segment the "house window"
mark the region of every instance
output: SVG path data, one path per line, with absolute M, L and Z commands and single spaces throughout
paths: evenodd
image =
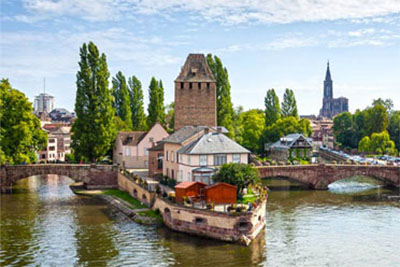
M 175 159 L 174 158 L 175 154 L 173 150 L 171 153 L 171 162 L 174 162 Z
M 169 161 L 169 154 L 167 150 L 166 153 L 166 161 Z
M 158 169 L 162 169 L 163 168 L 162 165 L 162 153 L 158 153 L 157 158 L 157 167 Z
M 55 147 L 54 146 L 50 146 L 52 147 L 49 147 L 49 151 L 55 151 Z
M 198 86 L 198 90 L 201 90 L 201 83 L 199 81 Z
M 145 156 L 148 156 L 149 153 L 148 148 L 144 148 L 144 152 Z
M 193 86 L 192 83 L 189 83 L 189 89 L 192 89 Z
M 219 166 L 225 164 L 226 162 L 226 155 L 224 154 L 220 154 L 222 155 L 215 155 L 214 158 L 214 164 L 215 166 Z
M 183 162 L 183 155 L 182 154 L 178 154 L 178 162 L 181 163 Z
M 240 163 L 241 155 L 239 154 L 233 154 L 233 157 L 232 162 L 235 163 Z
M 211 89 L 210 88 L 210 83 L 207 83 L 207 90 Z
M 130 148 L 125 148 L 125 154 L 126 156 L 130 156 L 131 152 L 130 154 Z
M 200 155 L 199 160 L 199 165 L 202 166 L 207 166 L 208 160 L 208 159 L 207 155 Z
M 180 84 L 180 88 L 183 89 L 184 89 L 184 83 L 182 81 Z

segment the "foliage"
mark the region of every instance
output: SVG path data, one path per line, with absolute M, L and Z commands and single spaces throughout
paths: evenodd
M 240 117 L 242 122 L 241 140 L 240 144 L 250 150 L 254 152 L 259 152 L 262 147 L 260 142 L 260 138 L 263 132 L 265 124 L 265 115 L 263 111 L 254 109 L 242 113 Z
M 373 133 L 379 133 L 386 130 L 389 123 L 389 119 L 388 114 L 385 107 L 381 104 L 377 104 L 372 107 L 367 109 L 366 111 L 365 130 L 364 134 L 366 135 L 370 135 Z
M 114 126 L 114 119 L 115 111 L 112 106 L 113 100 L 109 86 L 108 80 L 110 75 L 108 70 L 105 53 L 100 54 L 98 49 L 94 43 L 89 42 L 88 46 L 84 43 L 80 49 L 80 55 L 79 70 L 77 73 L 77 87 L 75 107 L 75 111 L 77 117 L 72 127 L 72 146 L 76 160 L 88 160 L 95 162 L 103 157 L 111 147 L 116 134 Z
M 171 102 L 170 104 L 166 106 L 166 115 L 165 119 L 166 123 L 166 130 L 169 132 L 173 132 L 174 130 L 174 102 Z
M 354 134 L 353 121 L 352 114 L 349 112 L 343 112 L 335 117 L 333 121 L 334 122 L 333 129 L 334 133 L 336 137 L 336 141 L 342 145 L 340 146 L 347 147 L 355 147 L 354 140 Z
M 118 116 L 114 116 L 114 124 L 116 132 L 125 131 L 129 131 L 132 129 Z
M 162 86 L 161 80 L 160 83 L 153 77 L 152 78 L 149 87 L 149 97 L 148 114 L 147 123 L 150 128 L 157 122 L 158 122 L 163 125 L 165 124 L 165 115 L 163 99 L 164 99 L 163 92 L 163 88 L 159 86 L 161 85 Z
M 388 131 L 392 140 L 395 142 L 396 147 L 399 152 L 400 150 L 400 111 L 396 111 L 391 113 L 390 120 L 388 127 Z
M 293 90 L 289 89 L 286 89 L 284 94 L 284 98 L 281 107 L 281 113 L 282 117 L 288 117 L 290 116 L 298 118 L 298 113 L 296 101 L 295 96 Z
M 141 82 L 134 76 L 133 76 L 128 79 L 128 81 L 129 91 L 131 108 L 132 124 L 132 129 L 138 131 L 138 130 L 142 131 L 147 130 L 147 125 L 146 116 L 144 110 L 144 100 Z
M 372 104 L 373 106 L 380 105 L 384 106 L 387 112 L 390 114 L 393 110 L 394 105 L 392 100 L 390 99 L 383 100 L 382 98 L 377 98 L 379 99 L 374 99 Z
M 114 98 L 113 105 L 116 111 L 116 115 L 119 116 L 128 128 L 132 128 L 132 124 L 131 105 L 129 92 L 125 77 L 120 70 L 112 80 L 112 94 Z
M 307 137 L 311 136 L 312 132 L 311 124 L 310 124 L 309 120 L 305 119 L 300 119 L 293 117 L 285 117 L 280 119 L 279 119 L 273 124 L 269 126 L 264 129 L 263 138 L 263 143 L 269 143 L 278 141 L 280 138 L 292 133 L 300 133 Z
M 274 124 L 277 120 L 279 120 L 281 115 L 281 111 L 279 103 L 279 99 L 277 95 L 276 94 L 274 89 L 269 89 L 271 90 L 268 90 L 264 101 L 265 105 L 265 118 L 266 126 L 270 126 Z
M 219 57 L 208 54 L 207 57 L 207 62 L 216 81 L 217 113 L 217 122 L 218 126 L 223 126 L 229 131 L 228 135 L 230 138 L 234 138 L 233 117 L 234 113 L 233 106 L 231 99 L 231 87 L 229 82 L 229 78 L 227 70 L 223 65 L 221 60 Z
M 233 185 L 237 186 L 237 194 L 242 193 L 244 188 L 250 185 L 254 185 L 260 182 L 260 176 L 258 170 L 254 167 L 248 164 L 244 164 L 242 163 L 238 164 L 234 163 L 228 163 L 230 164 L 225 164 L 220 167 L 216 172 L 213 178 L 214 182 L 224 182 Z
M 243 125 L 243 115 L 244 111 L 242 106 L 239 106 L 234 109 L 233 120 L 233 124 L 235 140 L 237 142 L 240 144 L 243 144 L 243 136 L 242 136 L 244 128 Z
M 72 154 L 68 154 L 70 153 L 66 154 L 65 155 L 65 161 L 69 163 L 74 163 L 75 161 L 74 155 Z
M 36 162 L 36 157 L 35 152 L 46 148 L 47 144 L 47 133 L 41 129 L 40 121 L 32 112 L 32 105 L 23 93 L 15 89 L 13 89 L 7 79 L 2 79 L 0 83 L 0 122 L 1 126 L 0 133 L 0 164 L 7 163 L 15 164 Z
M 360 141 L 358 146 L 358 150 L 361 152 L 371 152 L 371 140 L 369 136 L 367 136 L 363 137 Z
M 396 155 L 397 153 L 394 142 L 391 140 L 389 135 L 385 130 L 384 132 L 378 133 L 373 133 L 371 137 L 366 136 L 360 141 L 359 146 L 359 151 L 366 152 L 370 152 L 378 154 L 383 154 Z

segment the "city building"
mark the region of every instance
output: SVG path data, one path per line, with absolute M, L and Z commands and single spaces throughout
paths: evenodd
M 330 119 L 337 115 L 338 114 L 348 111 L 349 108 L 348 103 L 348 99 L 344 97 L 334 98 L 333 97 L 333 82 L 331 78 L 331 75 L 329 66 L 329 62 L 327 63 L 327 67 L 326 76 L 324 82 L 323 100 L 323 104 L 319 114 L 320 117 L 325 117 Z
M 225 163 L 248 163 L 248 159 L 250 151 L 241 146 L 229 138 L 223 133 L 223 129 L 219 127 L 216 129 L 203 126 L 193 127 L 195 126 L 185 126 L 167 138 L 163 140 L 164 146 L 163 174 L 180 182 L 187 181 L 197 181 L 209 184 L 213 184 L 212 177 L 215 171 L 215 168 L 220 166 Z
M 149 131 L 133 131 L 119 132 L 117 136 L 113 150 L 113 162 L 121 165 L 127 168 L 145 169 L 149 167 L 149 149 L 153 147 L 160 141 L 165 138 L 169 136 L 165 129 L 157 122 Z
M 321 119 L 317 120 L 312 120 L 311 123 L 312 128 L 313 132 L 312 137 L 313 142 L 314 150 L 319 150 L 317 149 L 321 146 L 333 149 L 335 145 L 335 137 L 333 131 L 333 122 L 332 120 L 324 119 Z
M 71 147 L 70 149 L 71 139 L 71 135 L 70 133 L 71 127 L 61 124 L 50 124 L 52 123 L 43 125 L 43 129 L 47 132 L 48 136 L 48 143 L 47 147 L 43 150 L 38 152 L 38 162 L 65 162 L 65 155 L 71 153 Z
M 48 115 L 54 123 L 55 122 L 62 122 L 70 124 L 72 124 L 72 123 L 75 118 L 75 114 L 68 111 L 67 109 L 63 108 L 56 108 L 52 110 Z
M 312 138 L 307 138 L 301 134 L 297 133 L 295 134 L 290 134 L 284 137 L 280 138 L 280 140 L 274 143 L 268 147 L 268 153 L 271 159 L 278 161 L 286 161 L 291 158 L 304 158 L 312 156 Z
M 46 93 L 42 93 L 35 97 L 34 102 L 34 110 L 35 114 L 39 114 L 43 112 L 50 113 L 54 108 L 54 97 Z
M 175 79 L 175 111 L 174 126 L 176 131 L 185 126 L 191 125 L 194 126 L 204 126 L 215 127 L 217 124 L 216 97 L 216 82 L 206 61 L 204 54 L 189 54 L 184 65 L 181 69 L 179 76 Z

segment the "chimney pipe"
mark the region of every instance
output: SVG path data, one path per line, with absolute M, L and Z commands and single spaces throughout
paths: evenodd
M 222 133 L 222 127 L 217 127 L 217 132 L 218 134 Z
M 209 132 L 209 128 L 207 126 L 204 130 L 204 134 L 208 134 Z

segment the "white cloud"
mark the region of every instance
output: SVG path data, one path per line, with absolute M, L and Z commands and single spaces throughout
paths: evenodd
M 96 21 L 117 20 L 122 18 L 131 17 L 135 14 L 148 15 L 156 14 L 170 19 L 175 13 L 181 15 L 186 13 L 190 16 L 204 19 L 208 21 L 215 21 L 226 24 L 263 23 L 288 23 L 300 21 L 316 21 L 350 19 L 360 22 L 364 19 L 380 17 L 380 22 L 384 21 L 383 16 L 400 13 L 400 5 L 398 0 L 380 0 L 378 5 L 376 0 L 305 0 L 301 1 L 291 0 L 251 0 L 247 1 L 239 0 L 143 0 L 120 0 L 116 1 L 108 0 L 60 0 L 56 2 L 49 0 L 24 0 L 24 6 L 32 15 L 42 18 L 73 15 L 87 20 Z M 18 19 L 27 21 L 27 17 L 20 17 Z

